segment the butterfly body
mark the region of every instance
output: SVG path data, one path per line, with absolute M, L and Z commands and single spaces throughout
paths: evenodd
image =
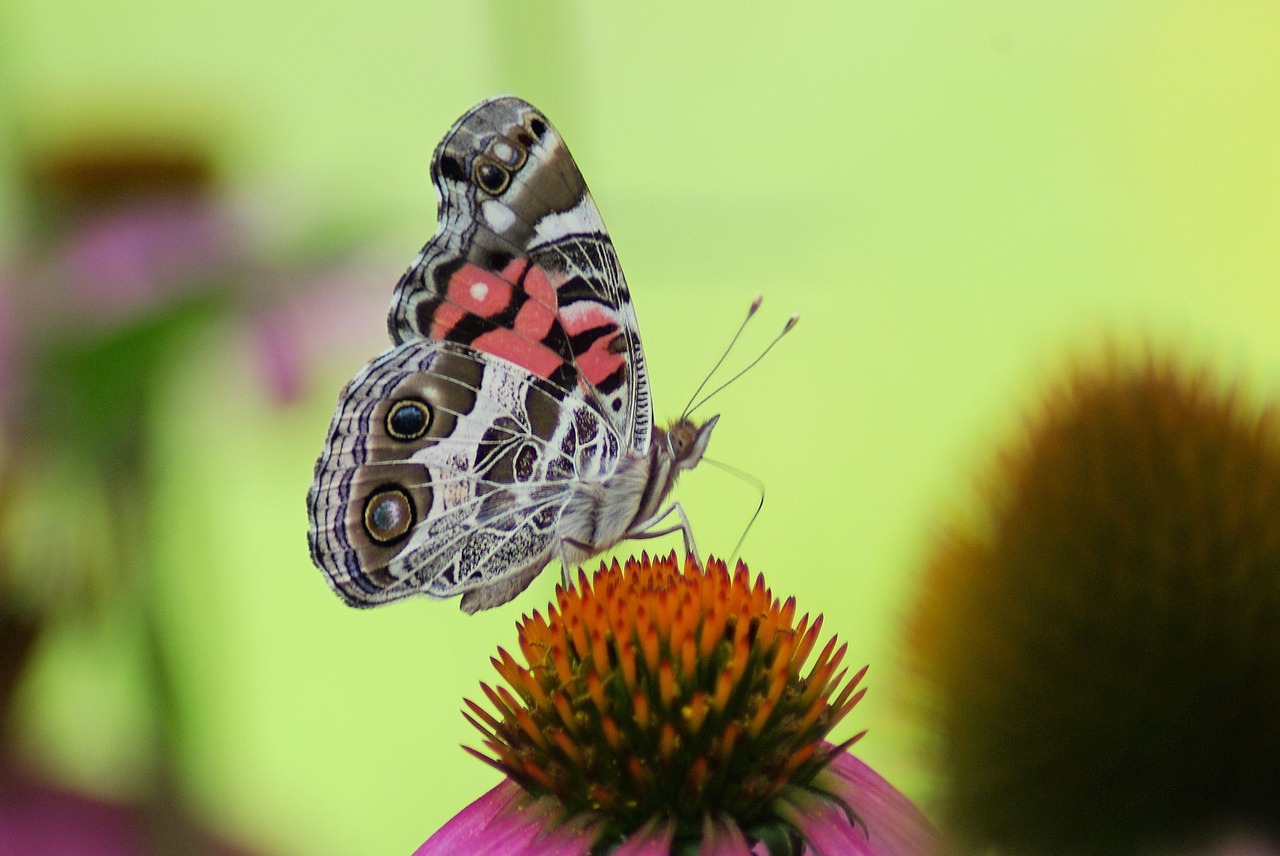
M 645 362 L 631 299 L 612 244 L 584 182 L 558 133 L 534 107 L 514 97 L 486 101 L 462 117 L 437 148 L 430 171 L 440 199 L 438 230 L 397 284 L 387 322 L 393 346 L 370 362 L 343 390 L 309 494 L 311 555 L 337 593 L 352 606 L 370 606 L 418 593 L 442 598 L 462 594 L 462 608 L 470 613 L 514 598 L 554 558 L 567 568 L 627 539 L 681 530 L 692 547 L 688 524 L 678 504 L 664 506 L 678 474 L 700 462 L 716 419 L 698 425 L 683 417 L 664 430 L 654 425 Z M 658 531 L 654 525 L 674 512 L 681 525 Z
M 611 473 L 599 481 L 585 479 L 578 482 L 562 514 L 560 530 L 564 551 L 561 558 L 569 564 L 579 563 L 627 539 L 653 536 L 652 527 L 663 517 L 662 504 L 673 488 L 678 474 L 700 462 L 716 420 L 714 418 L 699 426 L 683 418 L 665 430 L 655 427 L 652 444 L 646 456 L 632 451 L 625 454 Z

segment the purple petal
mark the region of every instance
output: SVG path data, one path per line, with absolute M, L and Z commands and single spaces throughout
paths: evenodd
M 66 238 L 62 257 L 57 260 L 58 273 L 69 288 L 72 305 L 79 311 L 113 322 L 149 311 L 176 294 L 206 284 L 209 277 L 225 272 L 243 256 L 243 241 L 232 216 L 226 208 L 203 198 L 159 198 L 122 206 L 82 221 Z
M 508 809 L 520 801 L 528 799 L 528 795 L 517 785 L 509 780 L 505 780 L 465 808 L 450 820 L 415 851 L 414 856 L 432 856 L 436 854 L 446 854 L 470 852 L 480 843 L 497 834 L 502 826 L 496 819 L 508 813 Z M 507 821 L 514 826 L 516 821 Z
M 795 826 L 808 843 L 808 856 L 921 856 L 934 852 L 936 835 L 931 825 L 913 804 L 866 765 L 847 753 L 841 753 L 814 782 L 834 800 L 808 790 L 792 789 L 777 802 L 778 815 Z M 500 856 L 586 856 L 599 838 L 603 822 L 598 817 L 583 814 L 563 820 L 560 807 L 552 798 L 535 798 L 507 779 L 463 810 L 416 850 L 414 856 L 442 856 L 455 853 Z M 739 827 L 729 818 L 706 819 L 699 856 L 751 856 L 754 852 Z M 616 849 L 611 856 L 667 856 L 674 836 L 674 824 L 654 820 Z M 852 824 L 839 802 L 845 803 L 860 819 L 859 825 Z
M 495 856 L 586 856 L 599 836 L 600 826 L 599 818 L 579 815 L 562 821 L 560 807 L 553 799 L 533 797 L 512 781 L 505 780 L 460 812 L 415 851 L 414 856 L 443 856 L 455 854 L 491 854 Z
M 802 814 L 792 819 L 805 837 L 816 844 L 818 840 L 828 841 L 828 835 L 834 831 L 851 832 L 863 842 L 862 849 L 822 851 L 863 853 L 878 856 L 918 856 L 935 850 L 936 831 L 916 806 L 867 765 L 849 753 L 843 752 L 815 779 L 815 785 L 827 791 L 850 808 L 865 827 L 852 827 L 842 811 L 831 802 L 815 797 L 824 807 L 822 811 Z M 845 837 L 845 848 L 854 840 Z
M 129 856 L 143 852 L 145 838 L 140 819 L 124 807 L 42 785 L 5 780 L 0 791 L 0 853 L 39 856 L 73 853 L 85 856 Z
M 381 288 L 379 271 L 371 265 L 338 267 L 325 271 L 308 271 L 309 282 L 301 284 L 286 297 L 247 316 L 243 333 L 249 342 L 248 349 L 258 355 L 258 370 L 268 390 L 280 404 L 291 402 L 305 392 L 307 375 L 326 364 L 354 365 L 386 346 L 385 329 L 377 324 L 367 325 L 353 323 L 352 319 L 375 318 L 385 312 L 385 289 Z
M 197 826 L 179 808 L 162 802 L 146 804 L 113 802 L 62 788 L 40 780 L 22 768 L 0 762 L 0 854 L 30 856 L 145 856 L 156 853 L 156 830 L 164 829 L 163 838 L 188 852 L 214 856 L 247 856 L 251 851 L 231 846 Z
M 555 808 L 551 819 L 556 825 L 549 827 L 544 825 L 538 838 L 526 852 L 531 856 L 587 856 L 600 835 L 602 822 L 599 817 L 588 815 L 578 815 L 559 823 L 559 807 L 549 799 L 545 801 Z
M 611 852 L 610 856 L 668 856 L 674 835 L 674 825 L 670 822 L 660 822 L 655 819 L 630 836 L 623 844 Z
M 704 820 L 702 841 L 699 850 L 699 856 L 751 856 L 753 851 L 736 822 L 726 817 L 713 817 L 707 816 Z
M 866 831 L 860 826 L 853 826 L 842 809 L 829 800 L 810 792 L 795 791 L 780 799 L 776 808 L 778 815 L 795 826 L 806 841 L 805 856 L 880 856 L 898 851 L 880 850 L 873 845 Z M 912 856 L 917 856 L 917 852 L 912 850 Z

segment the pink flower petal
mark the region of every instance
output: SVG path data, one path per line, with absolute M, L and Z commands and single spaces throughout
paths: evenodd
M 588 815 L 578 815 L 562 822 L 558 819 L 558 808 L 549 820 L 556 825 L 549 828 L 544 824 L 541 834 L 524 853 L 534 856 L 588 856 L 594 844 L 599 838 L 602 824 L 599 818 Z M 513 851 L 503 850 L 504 855 Z M 549 799 L 548 803 L 554 805 Z
M 805 856 L 883 856 L 897 851 L 883 851 L 874 846 L 866 831 L 862 827 L 851 824 L 843 809 L 817 794 L 801 791 L 792 793 L 777 802 L 778 815 L 797 828 L 806 841 Z
M 913 804 L 866 765 L 853 756 L 843 752 L 813 782 L 815 789 L 830 794 L 830 798 L 812 790 L 790 789 L 775 804 L 779 816 L 793 825 L 807 841 L 806 856 L 926 856 L 936 850 L 936 832 Z M 853 825 L 840 802 L 845 804 L 857 817 L 858 823 Z
M 36 856 L 54 856 L 71 853 L 87 856 L 129 856 L 143 852 L 146 830 L 141 817 L 124 807 L 41 784 L 6 779 L 0 789 L 0 853 Z
M 668 856 L 674 835 L 674 825 L 670 822 L 660 822 L 654 819 L 632 835 L 621 845 L 612 852 L 609 856 Z
M 704 820 L 702 841 L 699 850 L 699 856 L 751 856 L 753 851 L 742 831 L 732 819 L 725 817 L 715 817 L 707 816 Z
M 865 831 L 871 846 L 864 852 L 890 856 L 915 856 L 932 852 L 936 841 L 936 831 L 916 806 L 873 770 L 854 756 L 846 752 L 839 754 L 814 783 L 826 787 L 831 786 L 832 793 L 850 808 L 866 827 Z
M 243 236 L 228 208 L 209 199 L 196 197 L 160 198 L 122 205 L 83 220 L 65 237 L 61 257 L 56 260 L 61 281 L 66 283 L 75 310 L 113 323 L 148 312 L 192 289 L 206 286 L 209 278 L 230 270 L 244 255 Z
M 514 803 L 527 798 L 527 794 L 513 782 L 505 780 L 458 813 L 414 852 L 414 856 L 433 856 L 439 854 L 474 852 L 474 848 L 496 834 L 495 829 L 500 826 L 496 819 L 508 813 Z
M 243 319 L 241 335 L 247 341 L 245 349 L 257 355 L 257 370 L 269 391 L 279 403 L 290 403 L 305 392 L 308 375 L 322 365 L 339 364 L 348 367 L 356 365 L 386 346 L 385 331 L 377 325 L 352 325 L 351 318 L 377 317 L 386 310 L 383 289 L 375 288 L 380 272 L 373 264 L 352 264 L 309 272 L 309 282 L 291 289 Z
M 533 797 L 512 781 L 505 780 L 460 812 L 415 851 L 414 856 L 451 856 L 456 853 L 477 856 L 585 856 L 600 836 L 600 819 L 588 815 L 562 819 L 560 808 L 553 799 Z
M 914 805 L 865 764 L 847 753 L 841 753 L 820 775 L 814 784 L 833 795 L 834 800 L 808 790 L 793 789 L 777 802 L 778 816 L 792 824 L 807 841 L 806 856 L 925 856 L 935 851 L 935 831 Z M 414 856 L 441 856 L 458 853 L 474 856 L 587 856 L 599 838 L 604 821 L 595 815 L 580 815 L 564 819 L 554 799 L 533 797 L 507 779 L 460 812 L 414 852 Z M 757 853 L 732 818 L 718 817 L 705 820 L 699 856 L 752 856 Z M 672 822 L 653 820 L 613 851 L 611 856 L 668 856 L 675 835 Z M 837 800 L 846 804 L 859 817 L 860 824 L 852 824 Z

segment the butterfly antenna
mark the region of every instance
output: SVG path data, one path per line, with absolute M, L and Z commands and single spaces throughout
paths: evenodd
M 759 355 L 738 372 L 707 395 L 696 404 L 686 408 L 685 417 L 689 416 L 730 385 L 761 361 L 780 340 L 795 327 L 798 322 L 799 318 L 798 312 L 790 317 L 782 330 L 764 349 Z M 706 380 L 699 388 L 699 392 L 706 382 Z
M 765 488 L 763 482 L 757 477 L 752 474 L 727 464 L 704 456 L 701 462 L 710 464 L 740 479 L 755 488 L 759 496 L 759 501 L 757 507 L 748 522 L 727 561 L 731 568 L 749 532 L 762 510 L 765 499 Z
M 751 318 L 761 306 L 764 295 L 757 295 L 751 304 L 745 317 L 715 364 L 691 396 L 684 410 L 684 417 L 689 414 L 695 400 L 721 366 L 738 340 Z

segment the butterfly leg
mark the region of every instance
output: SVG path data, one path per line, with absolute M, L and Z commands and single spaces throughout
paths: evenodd
M 571 539 L 562 539 L 559 543 L 557 550 L 557 557 L 561 563 L 563 587 L 567 590 L 573 587 L 573 573 L 574 563 L 570 561 L 567 554 L 569 547 L 590 554 L 590 548 L 586 545 Z
M 682 533 L 686 553 L 692 556 L 697 564 L 701 563 L 694 540 L 690 523 L 681 504 L 677 500 L 647 520 L 632 529 L 626 538 L 634 540 L 647 539 L 659 537 L 679 531 Z M 679 524 L 658 530 L 652 527 L 674 512 L 680 519 Z
M 629 530 L 622 540 L 637 540 L 657 538 L 679 531 L 683 537 L 685 552 L 693 557 L 696 563 L 701 564 L 688 518 L 680 502 L 674 502 L 665 508 Z M 570 549 L 578 551 L 588 557 L 599 553 L 602 549 L 570 538 L 561 538 L 556 552 L 562 566 L 562 579 L 566 589 L 573 586 L 572 569 L 576 564 L 568 558 Z M 659 529 L 652 528 L 673 513 L 680 519 L 678 524 Z

